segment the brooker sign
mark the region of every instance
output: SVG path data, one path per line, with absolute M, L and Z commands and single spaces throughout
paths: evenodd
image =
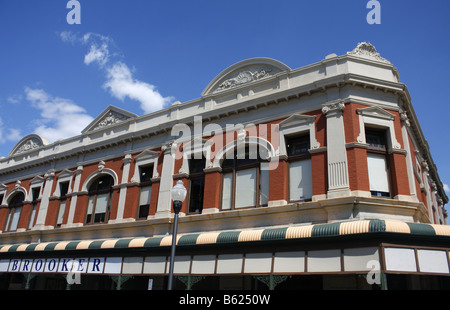
M 111 270 L 112 273 L 115 273 L 113 267 L 117 265 L 117 260 L 120 260 L 120 265 L 122 261 L 122 258 L 109 258 L 108 261 L 109 266 L 107 267 L 106 261 L 104 257 L 98 258 L 55 258 L 19 259 L 0 260 L 0 272 L 39 273 L 103 273 L 107 269 Z

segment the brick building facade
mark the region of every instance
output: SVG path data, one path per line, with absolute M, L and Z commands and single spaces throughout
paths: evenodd
M 231 66 L 211 81 L 199 98 L 185 103 L 177 102 L 164 110 L 140 116 L 109 105 L 79 136 L 49 144 L 43 137 L 32 134 L 19 141 L 7 158 L 0 158 L 0 287 L 5 288 L 149 288 L 165 288 L 173 217 L 170 190 L 179 179 L 189 191 L 181 211 L 175 272 L 178 288 L 320 288 L 422 288 L 449 287 L 449 233 L 444 206 L 448 199 L 415 114 L 407 88 L 400 82 L 397 69 L 368 43 L 360 43 L 354 50 L 342 56 L 331 54 L 320 62 L 294 70 L 276 60 L 265 58 L 248 59 Z M 81 276 L 81 284 L 70 284 L 66 277 L 72 266 Z M 374 285 L 366 276 L 374 269 L 380 276 Z

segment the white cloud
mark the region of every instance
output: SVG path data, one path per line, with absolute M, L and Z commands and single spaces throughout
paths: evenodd
M 94 119 L 86 113 L 85 109 L 77 105 L 70 100 L 58 97 L 53 97 L 41 89 L 32 89 L 27 87 L 25 90 L 26 98 L 34 108 L 39 109 L 41 118 L 36 121 L 38 125 L 35 131 L 35 133 L 45 138 L 51 142 L 79 135 L 84 128 Z
M 19 140 L 20 140 L 20 130 L 12 128 L 5 128 L 4 124 L 2 119 L 0 117 L 0 144 L 7 143 L 5 142 L 11 141 L 15 142 Z
M 159 110 L 163 108 L 170 103 L 174 99 L 171 97 L 164 97 L 157 91 L 153 85 L 134 79 L 130 70 L 127 65 L 121 62 L 117 62 L 107 69 L 107 80 L 103 86 L 108 89 L 113 96 L 123 101 L 125 97 L 129 97 L 131 99 L 139 101 L 141 109 L 146 113 L 148 113 Z
M 63 32 L 59 34 L 63 42 L 78 42 L 84 45 L 89 45 L 89 52 L 84 56 L 84 62 L 86 65 L 97 64 L 105 74 L 106 80 L 103 86 L 114 97 L 122 101 L 126 98 L 140 102 L 140 107 L 144 113 L 150 113 L 162 109 L 171 103 L 175 99 L 172 97 L 164 97 L 159 93 L 154 85 L 138 80 L 133 77 L 133 73 L 125 63 L 117 59 L 120 54 L 113 41 L 110 37 L 95 33 L 87 33 L 81 37 L 79 37 L 70 32 Z
M 448 184 L 444 184 L 444 190 L 446 193 L 450 193 L 450 188 Z
M 107 44 L 103 44 L 99 46 L 93 44 L 93 45 L 90 46 L 90 50 L 88 54 L 85 55 L 84 62 L 87 66 L 88 65 L 95 61 L 96 62 L 101 66 L 105 65 L 108 60 L 109 56 L 109 53 Z
M 75 43 L 78 39 L 76 35 L 69 31 L 64 31 L 59 33 L 60 37 L 63 42 Z

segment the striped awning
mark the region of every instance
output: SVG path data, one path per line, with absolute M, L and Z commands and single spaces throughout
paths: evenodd
M 177 246 L 188 246 L 222 244 L 229 244 L 247 242 L 305 239 L 376 233 L 391 233 L 427 236 L 450 236 L 450 226 L 429 224 L 409 223 L 392 220 L 361 220 L 355 221 L 321 224 L 307 225 L 260 229 L 183 234 L 177 235 Z M 170 247 L 172 242 L 172 235 L 160 237 L 143 237 L 116 239 L 70 241 L 62 241 L 22 244 L 0 245 L 0 254 L 27 252 L 41 252 L 116 249 L 153 248 Z

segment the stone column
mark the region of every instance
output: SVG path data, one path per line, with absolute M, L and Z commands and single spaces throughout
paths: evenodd
M 162 150 L 164 153 L 163 163 L 160 181 L 159 194 L 157 208 L 154 218 L 169 217 L 171 210 L 171 190 L 173 186 L 174 162 L 174 157 L 176 145 L 175 143 L 167 143 L 169 144 L 163 145 Z
M 41 201 L 37 216 L 36 223 L 35 227 L 32 229 L 37 230 L 41 230 L 45 228 L 45 220 L 46 220 L 49 203 L 49 199 L 51 195 L 55 173 L 52 169 L 46 173 L 44 177 L 45 179 L 45 183 L 44 187 Z
M 337 103 L 334 103 L 323 106 L 322 111 L 326 116 L 327 120 L 326 130 L 327 134 L 327 154 L 328 176 L 328 190 L 327 194 L 328 198 L 331 198 L 350 195 L 348 176 L 348 166 L 345 142 L 345 137 L 343 117 L 343 110 L 345 109 L 345 105 L 342 101 Z
M 69 211 L 68 219 L 66 227 L 74 226 L 73 225 L 73 223 L 76 206 L 78 198 L 78 193 L 80 189 L 81 175 L 83 170 L 83 166 L 78 166 L 76 171 L 75 172 L 75 179 L 74 184 Z
M 127 154 L 123 159 L 123 169 L 122 178 L 120 186 L 120 190 L 118 206 L 117 214 L 116 219 L 111 221 L 112 222 L 122 222 L 124 214 L 125 206 L 127 191 L 127 187 L 129 176 L 131 159 L 131 154 Z

